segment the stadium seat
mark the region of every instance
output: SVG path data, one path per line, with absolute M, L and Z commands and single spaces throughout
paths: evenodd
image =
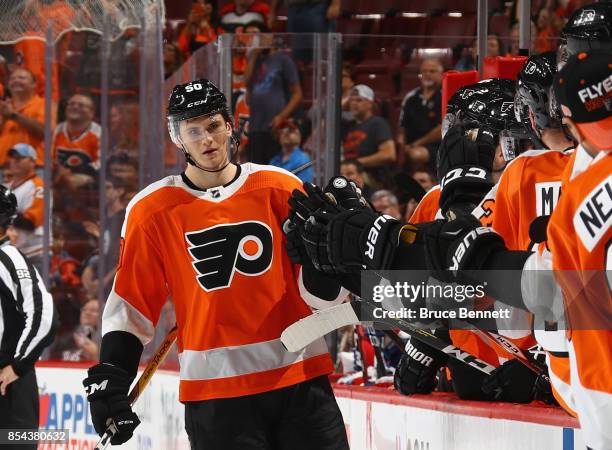
M 358 14 L 387 14 L 390 10 L 394 8 L 395 0 L 379 0 L 375 1 L 371 0 L 360 0 L 358 7 Z
M 500 37 L 505 37 L 509 36 L 511 27 L 510 26 L 510 20 L 508 16 L 501 14 L 495 14 L 490 17 L 489 24 L 489 33 L 498 35 Z
M 425 46 L 438 48 L 443 47 L 447 47 L 451 48 L 458 44 L 469 44 L 475 35 L 476 29 L 476 16 L 472 14 L 461 17 L 453 17 L 445 16 L 431 17 L 427 24 L 426 33 L 427 37 Z
M 393 95 L 394 91 L 393 83 L 391 75 L 383 73 L 356 73 L 356 84 L 364 84 L 370 87 L 374 90 L 376 99 L 381 100 L 387 99 Z

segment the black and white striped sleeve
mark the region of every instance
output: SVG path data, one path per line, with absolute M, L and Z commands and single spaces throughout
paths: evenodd
M 4 245 L 0 250 L 0 285 L 3 295 L 8 295 L 15 304 L 17 314 L 23 318 L 23 326 L 16 330 L 16 339 L 18 337 L 11 364 L 16 374 L 22 375 L 32 368 L 46 346 L 52 342 L 57 324 L 52 297 L 47 290 L 39 274 L 32 264 L 14 247 L 10 245 Z M 7 304 L 7 298 L 3 303 Z

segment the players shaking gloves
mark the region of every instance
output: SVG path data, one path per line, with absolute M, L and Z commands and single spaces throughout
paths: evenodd
M 371 210 L 354 185 L 343 177 L 333 177 L 324 192 L 317 187 L 308 183 L 303 184 L 306 194 L 296 190 L 289 201 L 291 208 L 289 219 L 298 229 L 305 246 L 306 252 L 317 269 L 332 274 L 358 272 L 362 269 L 388 269 L 400 242 L 413 243 L 416 229 L 410 225 L 405 225 L 390 216 L 379 214 Z M 293 246 L 287 249 L 295 252 Z

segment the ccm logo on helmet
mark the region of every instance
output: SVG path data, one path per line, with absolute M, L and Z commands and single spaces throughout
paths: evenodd
M 205 100 L 200 100 L 193 102 L 189 103 L 187 106 L 187 108 L 189 108 L 203 104 L 205 104 L 207 101 L 207 99 L 203 99 Z
M 247 276 L 257 276 L 265 272 L 270 268 L 272 260 L 272 232 L 268 225 L 258 221 L 249 221 L 231 224 L 223 224 L 184 234 L 189 246 L 187 250 L 193 259 L 192 265 L 196 271 L 198 283 L 206 292 L 229 287 L 236 271 Z
M 483 235 L 489 233 L 496 233 L 493 229 L 484 227 L 479 227 L 469 232 L 463 239 L 457 248 L 452 258 L 452 263 L 449 269 L 455 271 L 457 271 L 462 260 L 469 248 L 472 243 L 478 236 Z
M 374 259 L 374 247 L 378 238 L 380 229 L 381 229 L 381 224 L 386 223 L 388 219 L 395 220 L 394 218 L 388 215 L 381 215 L 375 220 L 373 225 L 368 232 L 366 244 L 367 248 L 366 252 L 364 254 L 372 260 Z

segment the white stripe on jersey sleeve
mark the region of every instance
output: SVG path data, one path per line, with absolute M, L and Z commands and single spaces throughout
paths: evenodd
M 142 342 L 143 346 L 150 342 L 153 337 L 155 329 L 153 323 L 124 299 L 115 292 L 115 287 L 113 282 L 113 287 L 105 305 L 102 318 L 102 336 L 113 331 L 123 331 L 131 333 L 135 336 Z

